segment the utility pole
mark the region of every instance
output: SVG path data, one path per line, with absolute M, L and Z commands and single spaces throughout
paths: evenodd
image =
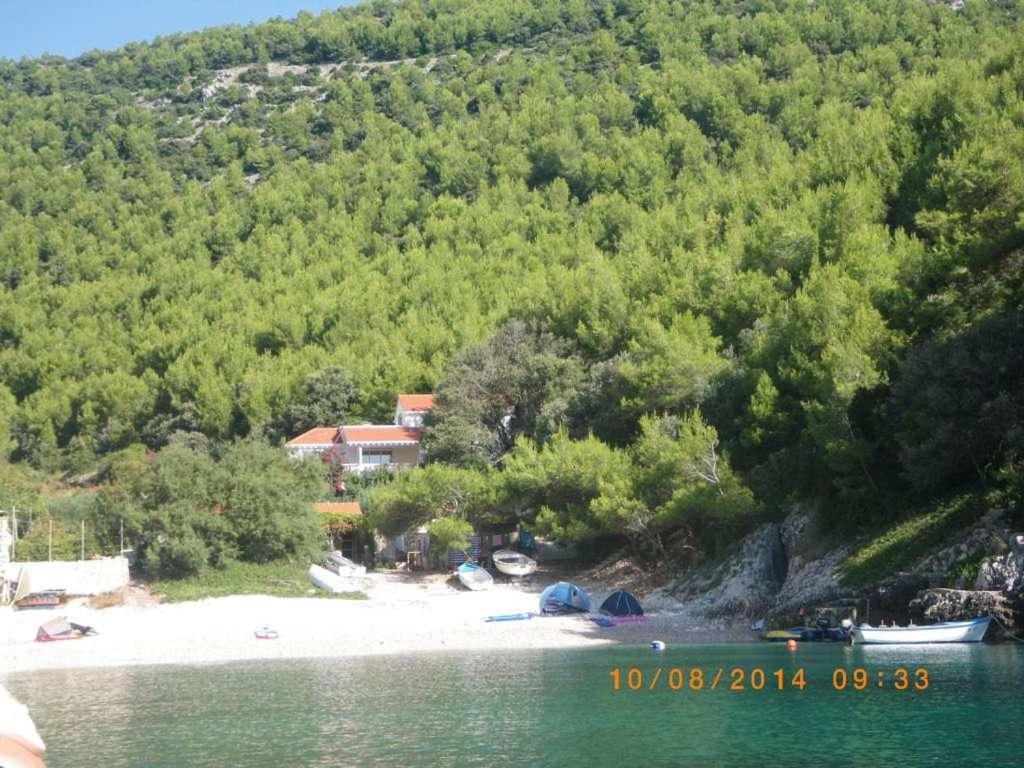
M 52 561 L 52 542 L 53 524 L 52 517 L 49 521 L 49 528 L 48 551 L 48 561 Z
M 124 548 L 123 544 L 124 540 L 124 533 L 123 516 L 120 521 L 120 542 L 119 555 L 123 556 L 124 552 Z
M 16 507 L 12 506 L 13 526 L 13 536 L 11 550 L 11 557 L 12 561 L 16 561 L 16 544 L 18 536 L 17 512 Z
M 80 550 L 80 560 L 84 560 L 84 532 L 85 522 L 83 518 L 81 521 Z

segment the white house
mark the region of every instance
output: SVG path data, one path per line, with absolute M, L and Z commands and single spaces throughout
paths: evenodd
M 400 426 L 418 428 L 422 428 L 424 418 L 427 412 L 434 407 L 434 394 L 407 394 L 398 396 L 393 424 Z
M 433 404 L 433 395 L 399 395 L 395 413 L 395 423 L 387 425 L 362 424 L 333 427 L 315 427 L 287 442 L 286 449 L 292 457 L 301 458 L 330 451 L 340 456 L 342 466 L 346 471 L 366 472 L 415 466 L 422 462 L 420 442 L 423 417 Z

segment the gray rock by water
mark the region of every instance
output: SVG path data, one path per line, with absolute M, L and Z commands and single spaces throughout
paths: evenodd
M 1009 537 L 1009 550 L 1006 554 L 993 557 L 982 563 L 975 585 L 975 589 L 982 590 L 991 590 L 1014 591 L 1024 588 L 1024 534 L 1017 533 Z
M 1015 625 L 1015 613 L 1012 600 L 1004 594 L 996 591 L 980 591 L 945 589 L 928 589 L 922 591 L 915 600 L 911 601 L 909 608 L 910 614 L 914 621 L 921 624 L 928 624 L 938 622 L 967 620 L 986 615 L 994 616 L 1007 626 L 1011 627 Z

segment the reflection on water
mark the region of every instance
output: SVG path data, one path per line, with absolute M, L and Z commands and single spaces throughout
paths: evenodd
M 657 656 L 645 648 L 430 654 L 356 659 L 250 662 L 229 665 L 137 667 L 9 675 L 4 681 L 29 707 L 48 746 L 48 766 L 522 766 L 602 766 L 641 760 L 645 766 L 762 766 L 791 761 L 828 762 L 831 767 L 943 763 L 970 750 L 972 762 L 1015 764 L 1024 717 L 1024 649 L 1018 646 L 851 647 L 836 645 L 804 645 L 794 654 L 777 644 L 677 647 Z M 668 690 L 668 668 L 738 668 L 786 671 L 786 679 L 803 667 L 808 685 L 803 689 L 731 692 L 724 681 L 716 691 Z M 649 678 L 660 665 L 667 674 L 655 691 L 611 691 L 611 667 L 639 667 Z M 867 669 L 871 683 L 864 691 L 833 691 L 830 677 L 836 667 Z M 898 667 L 929 669 L 928 691 L 893 691 L 892 672 Z

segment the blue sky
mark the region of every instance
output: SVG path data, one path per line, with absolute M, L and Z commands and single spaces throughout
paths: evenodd
M 316 14 L 325 9 L 352 4 L 352 0 L 27 0 L 0 0 L 0 57 L 17 59 L 23 56 L 37 56 L 45 52 L 73 57 L 91 49 L 112 49 L 129 42 L 150 40 L 156 36 L 226 24 L 265 20 L 277 16 L 291 18 L 303 9 Z

